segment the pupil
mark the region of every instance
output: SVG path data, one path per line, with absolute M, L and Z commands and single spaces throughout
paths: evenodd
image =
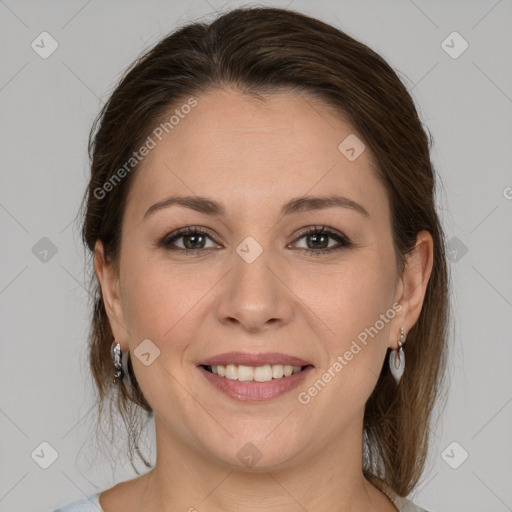
M 314 240 L 313 244 L 321 240 L 322 246 L 322 248 L 326 248 L 328 245 L 328 236 L 327 236 L 323 234 L 312 234 L 311 236 L 310 234 L 311 240 Z M 319 245 L 314 245 L 313 248 L 317 248 L 318 246 Z
M 203 239 L 203 235 L 199 234 L 200 235 L 195 234 L 193 235 L 188 235 L 184 237 L 184 244 L 187 249 L 192 249 L 196 248 L 195 245 L 196 244 L 200 241 L 204 241 Z M 191 244 L 189 242 L 192 240 Z

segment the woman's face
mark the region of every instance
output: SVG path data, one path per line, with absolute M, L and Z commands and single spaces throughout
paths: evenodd
M 204 456 L 239 467 L 257 462 L 258 467 L 281 467 L 316 456 L 344 442 L 351 446 L 360 441 L 364 404 L 375 387 L 388 347 L 396 347 L 401 325 L 409 329 L 420 311 L 408 302 L 421 284 L 421 277 L 408 284 L 397 273 L 386 193 L 371 168 L 371 153 L 347 139 L 354 152 L 339 144 L 355 131 L 315 99 L 290 93 L 273 94 L 261 101 L 227 89 L 196 97 L 197 105 L 179 120 L 145 157 L 130 189 L 123 222 L 119 277 L 96 261 L 113 332 L 124 353 L 129 348 L 137 380 L 156 416 L 158 441 L 182 444 Z M 311 366 L 301 374 L 264 383 L 237 381 L 209 373 L 201 366 L 211 358 L 229 352 L 252 354 L 279 353 L 297 358 Z M 191 197 L 190 208 L 176 202 L 165 207 L 149 209 L 172 196 Z M 239 394 L 228 394 L 211 382 L 239 386 Z M 339 196 L 339 202 L 296 201 L 306 197 L 325 198 Z M 205 233 L 173 234 L 177 229 L 197 226 Z M 218 203 L 218 211 L 211 212 L 199 199 Z M 287 379 L 294 379 L 295 386 L 278 394 Z M 266 366 L 242 359 L 246 366 Z M 318 234 L 307 234 L 308 229 L 317 227 Z M 272 355 L 267 363 L 283 361 Z

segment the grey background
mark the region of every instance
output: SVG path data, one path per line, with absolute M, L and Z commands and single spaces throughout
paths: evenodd
M 95 416 L 85 353 L 88 314 L 83 254 L 75 218 L 88 176 L 86 144 L 91 123 L 119 77 L 136 56 L 179 24 L 248 2 L 184 1 L 65 1 L 0 1 L 0 119 L 2 135 L 0 142 L 0 221 L 2 233 L 2 264 L 0 270 L 1 345 L 0 458 L 0 512 L 48 510 L 137 476 L 122 459 L 113 465 L 96 453 L 90 427 Z M 512 202 L 512 4 L 511 0 L 450 1 L 315 1 L 262 2 L 262 4 L 293 8 L 332 23 L 378 51 L 399 73 L 410 90 L 435 141 L 432 156 L 443 183 L 439 203 L 450 248 L 456 326 L 451 338 L 448 402 L 438 424 L 432 426 L 432 449 L 424 479 L 411 498 L 432 512 L 512 511 L 512 392 L 510 366 L 512 352 L 511 325 L 512 301 L 511 238 Z M 42 59 L 30 46 L 43 30 L 49 32 L 60 46 L 48 59 Z M 470 44 L 467 50 L 454 60 L 440 44 L 455 30 Z M 40 443 L 48 442 L 59 456 L 46 470 L 38 465 L 51 451 Z M 154 439 L 149 428 L 147 441 L 154 454 Z M 470 456 L 455 470 L 451 466 L 461 462 L 464 449 Z M 40 252 L 49 246 L 47 237 L 58 252 Z

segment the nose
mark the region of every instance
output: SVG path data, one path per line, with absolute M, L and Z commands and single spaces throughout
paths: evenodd
M 270 251 L 263 250 L 260 256 L 251 262 L 246 261 L 234 251 L 232 260 L 233 268 L 221 283 L 218 291 L 216 312 L 220 323 L 242 327 L 247 331 L 254 332 L 264 331 L 269 328 L 276 328 L 289 322 L 293 315 L 293 293 L 286 285 L 286 277 L 276 258 L 271 256 Z

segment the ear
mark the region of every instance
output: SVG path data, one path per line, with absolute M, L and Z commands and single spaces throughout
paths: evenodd
M 103 300 L 106 311 L 115 340 L 120 343 L 122 352 L 128 351 L 128 332 L 125 320 L 120 291 L 119 281 L 119 277 L 116 270 L 113 265 L 105 260 L 103 244 L 100 240 L 97 240 L 95 245 L 94 258 L 94 266 L 96 274 L 101 286 Z
M 422 308 L 427 286 L 430 278 L 433 266 L 433 242 L 432 235 L 426 231 L 420 231 L 417 236 L 415 247 L 412 252 L 407 255 L 405 268 L 402 275 L 399 279 L 399 285 L 397 288 L 397 296 L 395 300 L 399 302 L 403 308 L 397 316 L 394 326 L 395 332 L 390 333 L 391 338 L 390 343 L 391 348 L 397 348 L 397 341 L 400 335 L 400 327 L 404 327 L 406 334 L 414 325 L 418 319 Z

